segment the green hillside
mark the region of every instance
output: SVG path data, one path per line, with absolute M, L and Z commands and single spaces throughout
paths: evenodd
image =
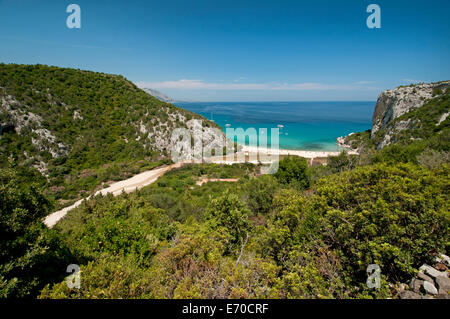
M 22 70 L 18 74 L 36 73 L 36 85 L 26 76 L 4 71 L 9 81 L 2 79 L 3 100 L 16 96 L 2 119 L 0 183 L 0 297 L 57 298 L 397 298 L 402 284 L 409 283 L 423 263 L 432 264 L 436 253 L 450 254 L 450 169 L 448 155 L 448 118 L 441 121 L 442 113 L 448 112 L 448 94 L 432 100 L 393 121 L 410 121 L 391 144 L 378 151 L 368 131 L 349 136 L 362 152 L 358 155 L 343 154 L 329 158 L 327 166 L 308 166 L 304 158 L 286 156 L 281 160 L 277 174 L 259 176 L 259 166 L 248 164 L 223 165 L 213 164 L 188 165 L 169 172 L 150 185 L 130 194 L 96 196 L 73 210 L 51 230 L 42 225 L 42 217 L 51 212 L 56 192 L 49 192 L 49 182 L 33 168 L 34 161 L 48 159 L 49 180 L 75 192 L 82 185 L 93 186 L 110 167 L 139 168 L 153 165 L 157 150 L 143 146 L 132 127 L 140 119 L 134 108 L 141 109 L 144 117 L 155 108 L 174 108 L 147 95 L 120 77 L 95 73 L 37 66 L 3 66 L 4 70 Z M 57 137 L 41 151 L 32 142 L 34 127 L 18 120 L 27 113 L 42 116 L 42 126 Z M 81 266 L 82 285 L 80 289 L 70 289 L 66 284 L 64 271 L 69 263 Z M 366 285 L 367 267 L 372 263 L 381 267 L 381 287 L 373 290 Z M 58 143 L 65 143 L 70 153 L 60 157 L 50 154 L 58 150 Z M 73 75 L 62 77 L 74 85 L 60 85 L 52 73 Z M 53 83 L 51 95 L 39 93 L 47 89 L 46 81 Z M 234 180 L 197 183 L 209 178 Z M 52 116 L 49 104 L 61 109 Z M 77 98 L 77 86 L 82 87 L 83 97 Z M 73 115 L 78 109 L 86 122 Z M 125 113 L 116 103 L 123 106 L 132 105 Z M 95 92 L 99 84 L 105 92 Z M 73 194 L 64 189 L 61 194 Z M 89 182 L 77 184 L 78 179 Z
M 203 119 L 203 126 L 215 126 L 215 124 L 194 113 L 181 109 L 152 97 L 121 76 L 40 65 L 28 65 L 0 64 L 0 167 L 12 162 L 18 165 L 37 168 L 47 178 L 50 195 L 58 199 L 67 200 L 77 198 L 101 183 L 111 180 L 119 180 L 146 169 L 162 164 L 166 154 L 165 145 L 174 127 L 186 127 L 186 122 L 193 118 Z
M 390 140 L 394 143 L 405 145 L 418 141 L 440 150 L 450 151 L 450 117 L 444 115 L 450 113 L 450 88 L 444 94 L 432 99 L 419 108 L 415 108 L 403 115 L 390 122 L 385 129 L 379 130 L 373 140 L 377 144 L 386 134 L 390 134 Z M 401 123 L 405 123 L 404 127 L 399 127 Z

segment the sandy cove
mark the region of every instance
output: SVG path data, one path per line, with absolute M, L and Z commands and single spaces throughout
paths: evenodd
M 109 193 L 115 196 L 119 195 L 123 192 L 129 193 L 151 184 L 168 171 L 182 166 L 182 165 L 190 163 L 192 161 L 184 161 L 178 163 L 149 170 L 136 175 L 128 179 L 114 183 L 108 187 L 97 191 L 93 196 L 100 194 L 104 196 Z M 291 150 L 283 149 L 277 149 L 261 148 L 250 146 L 243 146 L 242 150 L 238 152 L 245 156 L 249 156 L 255 154 L 263 154 L 267 155 L 266 160 L 270 161 L 274 160 L 270 158 L 271 155 L 280 156 L 293 155 L 303 157 L 312 160 L 316 158 L 325 158 L 329 156 L 335 156 L 340 154 L 340 152 L 320 151 Z M 84 200 L 89 200 L 92 196 L 79 200 L 71 205 L 53 213 L 45 217 L 44 223 L 47 227 L 51 228 L 71 210 L 81 205 Z M 206 162 L 230 165 L 239 162 L 236 160 L 229 161 L 221 157 L 213 157 L 205 161 Z M 258 160 L 248 160 L 246 161 L 258 164 Z M 349 154 L 358 154 L 356 151 L 348 151 Z
M 242 152 L 250 154 L 251 153 L 255 153 L 271 155 L 292 155 L 302 157 L 309 159 L 312 159 L 320 157 L 337 156 L 342 152 L 340 151 L 317 151 L 299 150 L 279 149 L 263 148 L 259 148 L 255 146 L 243 146 Z M 348 154 L 356 155 L 359 154 L 355 151 L 346 150 Z

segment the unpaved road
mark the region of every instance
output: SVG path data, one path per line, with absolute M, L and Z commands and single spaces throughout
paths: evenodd
M 124 191 L 127 193 L 129 193 L 153 183 L 161 176 L 167 172 L 174 168 L 181 167 L 182 163 L 178 163 L 171 165 L 153 169 L 136 175 L 130 178 L 113 184 L 108 187 L 103 189 L 96 192 L 93 196 L 100 194 L 105 195 L 109 193 L 115 196 L 120 195 Z M 47 227 L 51 228 L 70 211 L 75 208 L 79 206 L 84 200 L 88 200 L 91 196 L 80 200 L 79 200 L 70 206 L 64 208 L 49 215 L 44 218 L 44 223 Z
M 188 161 L 183 161 L 178 163 L 143 172 L 130 178 L 113 184 L 108 187 L 98 191 L 93 196 L 94 196 L 99 194 L 106 195 L 108 192 L 115 196 L 119 195 L 124 191 L 129 193 L 153 183 L 161 176 L 165 174 L 166 172 L 190 162 Z M 79 206 L 84 200 L 88 200 L 92 195 L 76 202 L 70 206 L 64 208 L 49 215 L 44 219 L 44 223 L 47 227 L 51 228 L 71 210 Z M 319 156 L 339 155 L 339 152 L 326 152 L 304 151 L 290 151 L 292 155 L 296 155 L 312 159 Z M 208 162 L 222 164 L 233 164 L 238 162 L 235 160 L 226 160 L 223 156 L 211 157 Z M 251 147 L 246 147 L 245 151 L 249 152 L 254 151 Z M 285 153 L 277 151 L 278 156 Z M 267 150 L 267 152 L 272 152 L 271 150 Z M 253 162 L 257 164 L 258 160 Z

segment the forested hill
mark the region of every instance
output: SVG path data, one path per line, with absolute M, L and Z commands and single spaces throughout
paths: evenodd
M 160 101 L 137 87 L 122 76 L 41 65 L 0 64 L 0 167 L 13 162 L 18 165 L 35 168 L 48 179 L 57 197 L 76 197 L 74 191 L 89 190 L 99 180 L 120 179 L 154 165 L 156 160 L 167 154 L 173 129 L 179 127 L 193 127 L 192 119 L 203 119 L 203 125 L 212 137 L 215 133 L 210 129 L 217 125 L 196 114 L 179 108 L 171 104 Z
M 393 137 L 390 144 L 378 149 L 369 131 L 349 136 L 360 149 L 360 155 L 341 154 L 328 159 L 327 165 L 308 166 L 306 159 L 293 156 L 281 159 L 276 174 L 259 176 L 259 166 L 251 164 L 220 165 L 212 164 L 187 165 L 169 172 L 150 185 L 130 194 L 96 196 L 74 209 L 51 230 L 42 225 L 42 218 L 51 212 L 52 197 L 61 200 L 79 190 L 111 177 L 110 172 L 124 173 L 124 167 L 140 169 L 152 164 L 152 148 L 145 148 L 140 123 L 147 131 L 163 120 L 170 124 L 171 113 L 186 116 L 190 114 L 151 97 L 121 77 L 66 69 L 1 65 L 3 133 L 0 140 L 2 159 L 0 170 L 0 297 L 81 298 L 319 298 L 449 298 L 448 277 L 450 263 L 436 262 L 436 257 L 450 254 L 450 180 L 448 122 L 441 114 L 448 114 L 448 91 L 443 91 L 422 106 L 412 108 L 380 129 Z M 24 174 L 25 167 L 47 160 L 49 180 L 61 182 L 49 190 L 36 184 L 37 177 Z M 433 266 L 439 293 L 429 294 L 433 279 L 418 281 L 408 287 L 424 264 Z M 69 264 L 79 264 L 82 278 L 81 289 L 70 289 L 64 277 Z M 379 288 L 368 286 L 368 267 L 375 264 L 380 268 Z M 394 136 L 389 124 L 410 119 L 410 126 Z

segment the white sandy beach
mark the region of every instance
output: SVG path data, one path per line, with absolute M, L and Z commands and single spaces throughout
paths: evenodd
M 116 196 L 122 193 L 123 191 L 128 193 L 149 185 L 154 182 L 168 171 L 174 168 L 180 167 L 184 164 L 190 163 L 192 161 L 183 161 L 172 165 L 166 166 L 143 172 L 132 177 L 115 183 L 106 188 L 100 190 L 95 193 L 94 196 L 100 194 L 105 195 L 110 193 Z M 265 164 L 270 163 L 277 158 L 269 158 L 272 156 L 287 155 L 293 155 L 303 157 L 312 160 L 321 157 L 336 156 L 341 152 L 319 151 L 296 150 L 280 149 L 260 148 L 252 146 L 243 146 L 242 150 L 239 153 L 244 156 L 244 163 L 246 155 L 255 155 L 255 159 L 247 158 L 247 162 L 257 164 L 262 162 L 256 159 L 256 154 L 262 154 L 267 156 L 266 161 L 261 161 Z M 84 200 L 88 200 L 90 197 L 79 200 L 70 206 L 64 208 L 49 215 L 45 218 L 44 223 L 47 227 L 51 228 L 71 210 L 81 205 Z M 240 162 L 237 160 L 226 160 L 222 157 L 212 157 L 204 161 L 206 162 L 231 165 Z M 357 154 L 355 151 L 348 151 L 349 154 Z
M 271 155 L 293 155 L 302 157 L 310 159 L 321 157 L 336 156 L 340 154 L 340 151 L 318 151 L 300 150 L 278 149 L 264 148 L 253 146 L 243 146 L 242 152 L 249 153 L 257 153 Z M 346 150 L 348 154 L 353 154 L 357 155 L 358 153 L 354 151 L 350 151 Z

